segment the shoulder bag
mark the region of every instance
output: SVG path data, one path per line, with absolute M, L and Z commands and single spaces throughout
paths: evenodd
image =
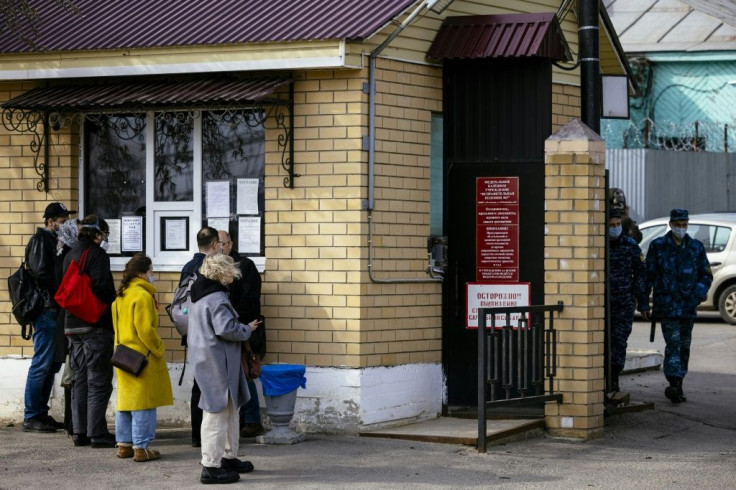
M 247 380 L 252 381 L 260 376 L 262 366 L 260 357 L 251 349 L 250 341 L 242 341 L 241 362 L 244 373 Z
M 150 353 L 150 349 L 148 355 L 144 355 L 133 349 L 124 345 L 119 343 L 119 332 L 120 326 L 117 320 L 117 315 L 118 311 L 116 307 L 116 322 L 117 326 L 116 331 L 116 346 L 111 359 L 112 365 L 137 377 L 139 376 L 147 364 Z

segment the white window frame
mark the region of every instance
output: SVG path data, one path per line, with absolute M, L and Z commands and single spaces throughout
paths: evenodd
M 207 109 L 195 111 L 199 115 L 193 118 L 193 201 L 154 201 L 155 172 L 154 157 L 155 145 L 148 143 L 155 141 L 155 111 L 146 111 L 146 169 L 145 173 L 146 203 L 146 243 L 144 252 L 152 259 L 154 270 L 158 272 L 179 272 L 198 250 L 196 238 L 197 232 L 201 229 L 203 197 L 202 186 L 202 115 Z M 166 217 L 187 217 L 189 221 L 188 239 L 189 247 L 187 251 L 162 251 L 159 222 Z M 78 206 L 80 219 L 86 215 L 84 198 L 86 186 L 85 171 L 85 119 L 81 125 L 79 135 L 80 142 L 79 159 L 79 198 Z M 130 257 L 110 257 L 112 271 L 123 271 Z M 265 256 L 250 257 L 260 273 L 265 271 Z M 182 112 L 171 108 L 170 112 Z

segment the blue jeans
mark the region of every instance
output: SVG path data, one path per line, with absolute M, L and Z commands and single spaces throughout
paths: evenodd
M 240 408 L 239 419 L 240 427 L 242 428 L 244 424 L 257 424 L 261 423 L 261 415 L 257 389 L 254 381 L 248 380 L 247 382 L 251 397 L 247 403 Z
M 156 408 L 151 409 L 128 411 L 118 411 L 116 415 L 116 441 L 120 443 L 132 443 L 134 448 L 147 448 L 155 436 L 156 418 Z
M 33 323 L 33 340 L 34 352 L 30 368 L 28 372 L 25 390 L 25 402 L 24 421 L 41 416 L 47 416 L 49 408 L 48 403 L 53 385 L 55 375 L 59 370 L 62 364 L 54 362 L 56 346 L 57 311 L 50 309 L 44 309 L 39 316 Z

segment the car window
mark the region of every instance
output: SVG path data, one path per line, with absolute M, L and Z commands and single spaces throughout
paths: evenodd
M 643 252 L 646 256 L 649 244 L 656 238 L 663 235 L 667 232 L 668 228 L 667 224 L 663 224 L 659 225 L 656 225 L 640 229 L 642 236 L 642 240 L 639 245 Z
M 688 233 L 694 238 L 702 242 L 707 253 L 717 253 L 723 251 L 727 244 L 731 232 L 731 228 L 723 226 L 708 225 L 704 225 L 690 225 L 688 228 Z

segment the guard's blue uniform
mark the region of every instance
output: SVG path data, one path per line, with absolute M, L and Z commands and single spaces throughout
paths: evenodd
M 681 244 L 677 246 L 671 231 L 664 236 L 655 239 L 649 247 L 646 259 L 647 277 L 647 286 L 653 288 L 653 301 L 652 316 L 662 322 L 662 332 L 666 342 L 665 356 L 663 370 L 667 378 L 683 378 L 687 373 L 690 350 L 691 334 L 698 304 L 706 299 L 708 290 L 712 282 L 712 274 L 703 244 L 686 234 Z
M 611 367 L 617 373 L 623 369 L 626 358 L 627 337 L 631 334 L 635 308 L 637 304 L 640 311 L 649 311 L 648 291 L 646 287 L 646 273 L 644 257 L 640 248 L 632 238 L 622 234 L 618 238 L 610 240 L 609 259 L 610 268 L 609 277 L 610 300 L 611 338 Z

